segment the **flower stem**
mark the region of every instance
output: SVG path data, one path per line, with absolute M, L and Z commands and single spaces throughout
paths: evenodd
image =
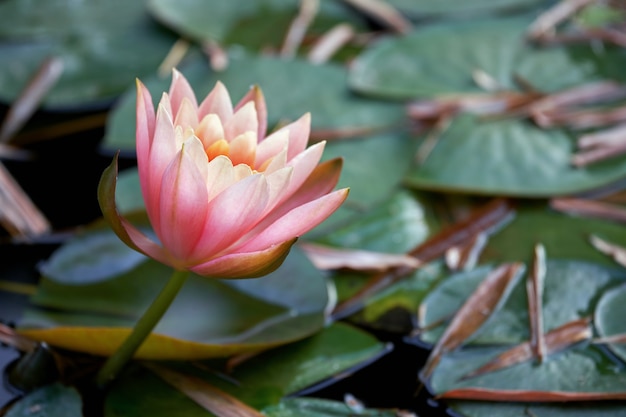
M 167 283 L 156 298 L 135 325 L 131 333 L 120 346 L 107 360 L 96 377 L 96 384 L 100 387 L 104 387 L 117 376 L 118 372 L 122 369 L 149 335 L 168 309 L 189 275 L 188 271 L 175 270 Z

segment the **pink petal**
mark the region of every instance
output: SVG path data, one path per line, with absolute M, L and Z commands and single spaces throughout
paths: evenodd
M 196 130 L 196 133 L 203 143 L 205 149 L 209 147 L 214 143 L 225 138 L 224 131 L 221 120 L 219 118 L 216 114 L 209 114 L 204 117 L 200 122 Z
M 152 141 L 148 160 L 138 159 L 138 167 L 140 174 L 140 182 L 147 212 L 152 224 L 155 225 L 155 230 L 158 234 L 159 205 L 161 189 L 161 181 L 163 173 L 174 157 L 177 151 L 174 139 L 174 129 L 170 115 L 160 103 L 157 113 L 155 131 Z
M 121 217 L 120 217 L 122 225 L 126 231 L 133 244 L 145 255 L 163 264 L 174 267 L 179 267 L 176 264 L 162 247 L 149 238 L 127 220 Z
M 203 276 L 208 276 L 216 278 L 251 278 L 266 275 L 277 269 L 284 261 L 296 239 L 293 239 L 260 251 L 245 253 L 237 253 L 226 255 L 202 264 L 189 268 L 194 272 Z
M 233 108 L 229 93 L 225 86 L 220 82 L 218 81 L 212 91 L 207 96 L 200 105 L 198 112 L 200 120 L 209 114 L 215 114 L 224 122 L 225 122 L 231 119 L 233 115 Z
M 281 128 L 276 132 L 285 131 L 289 132 L 289 140 L 287 161 L 291 161 L 298 154 L 305 150 L 309 139 L 311 119 L 310 113 L 306 113 L 297 120 Z
M 248 102 L 234 114 L 232 118 L 224 123 L 224 127 L 225 137 L 229 142 L 238 136 L 249 131 L 257 133 L 258 129 L 258 123 L 256 111 L 252 102 Z
M 234 165 L 243 164 L 253 166 L 256 153 L 256 133 L 248 131 L 232 140 L 229 145 L 229 157 Z
M 282 203 L 301 187 L 316 167 L 323 153 L 325 142 L 320 142 L 308 148 L 290 161 L 288 161 L 287 166 L 293 166 L 293 173 L 292 178 L 287 188 L 282 192 Z
M 293 209 L 316 199 L 331 192 L 337 184 L 340 176 L 342 165 L 342 159 L 336 158 L 319 164 L 298 190 L 286 199 L 283 200 L 279 206 L 275 207 L 269 215 L 256 227 L 266 227 Z
M 148 160 L 151 140 L 153 136 L 155 128 L 155 114 L 154 107 L 150 93 L 143 83 L 137 79 L 136 120 L 136 147 L 138 159 Z M 145 173 L 140 172 L 140 176 L 145 176 Z
M 182 261 L 188 260 L 202 232 L 202 227 L 205 222 L 207 211 L 207 201 L 206 174 L 199 169 L 197 158 L 192 154 L 204 151 L 199 140 L 192 138 L 193 140 L 186 141 L 181 150 L 166 170 L 162 180 L 160 206 L 160 230 L 159 237 L 164 247 L 172 254 L 175 259 Z
M 269 188 L 269 199 L 266 211 L 266 213 L 273 208 L 280 200 L 282 194 L 287 187 L 291 180 L 293 172 L 293 167 L 285 167 L 266 176 Z
M 261 250 L 302 235 L 309 231 L 318 225 L 334 212 L 341 205 L 348 195 L 348 189 L 341 189 L 298 207 L 292 210 L 262 231 L 238 249 L 241 252 L 248 252 Z
M 255 84 L 233 109 L 237 111 L 247 103 L 251 101 L 254 105 L 257 114 L 258 128 L 257 135 L 259 142 L 262 141 L 265 136 L 267 128 L 267 108 L 264 96 L 261 89 Z
M 240 164 L 235 166 L 234 165 L 234 170 L 236 181 L 238 181 L 243 180 L 243 179 L 253 175 L 254 173 L 250 167 L 251 166 L 249 166 L 245 164 Z
M 259 221 L 265 209 L 269 196 L 268 185 L 263 175 L 257 174 L 242 180 L 227 188 L 210 201 L 208 206 L 206 220 L 201 236 L 194 251 L 194 259 L 211 259 L 218 253 L 224 250 L 235 242 Z
M 240 242 L 245 242 L 269 227 L 279 219 L 294 209 L 317 199 L 331 192 L 338 182 L 342 166 L 342 159 L 337 158 L 324 162 L 317 166 L 307 179 L 297 191 L 287 198 L 281 198 L 281 194 L 279 193 L 273 205 L 268 204 L 269 213 L 250 231 L 240 239 Z
M 267 175 L 270 174 L 287 166 L 287 149 L 284 149 L 272 158 L 266 161 L 262 166 L 257 169 L 263 172 Z
M 195 105 L 186 97 L 184 97 L 181 102 L 175 117 L 174 122 L 174 126 L 181 126 L 183 129 L 188 128 L 195 128 L 198 124 L 199 120 L 198 119 L 197 109 Z
M 178 114 L 181 105 L 184 99 L 187 98 L 193 106 L 194 110 L 198 108 L 197 101 L 193 90 L 186 79 L 178 70 L 174 69 L 172 75 L 172 81 L 169 92 L 170 100 L 173 114 Z
M 281 129 L 270 135 L 257 145 L 256 158 L 254 164 L 255 167 L 259 168 L 269 160 L 284 150 L 287 150 L 289 146 L 289 131 Z
M 212 200 L 224 190 L 234 184 L 237 180 L 232 163 L 229 158 L 223 156 L 219 156 L 208 163 L 207 170 L 207 181 L 208 201 Z

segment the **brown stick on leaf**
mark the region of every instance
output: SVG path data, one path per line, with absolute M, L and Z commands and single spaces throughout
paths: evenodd
M 534 257 L 533 266 L 526 282 L 529 315 L 531 336 L 530 345 L 533 355 L 538 359 L 540 363 L 543 362 L 546 351 L 546 342 L 544 338 L 543 313 L 543 292 L 546 270 L 545 249 L 543 245 L 537 244 L 534 251 Z
M 592 330 L 589 324 L 590 320 L 586 318 L 572 321 L 565 324 L 545 334 L 545 356 L 549 355 L 565 349 L 568 347 L 584 340 L 590 339 L 592 335 Z M 471 378 L 487 373 L 492 372 L 524 362 L 536 357 L 531 341 L 527 341 L 505 351 L 486 364 L 462 377 L 461 380 L 465 380 Z
M 491 201 L 484 206 L 476 210 L 467 218 L 441 231 L 413 249 L 408 254 L 422 263 L 427 263 L 440 257 L 451 247 L 463 244 L 472 240 L 477 234 L 491 231 L 513 216 L 514 212 L 513 202 L 502 197 Z M 339 304 L 333 312 L 333 319 L 337 320 L 355 312 L 362 308 L 365 299 L 379 291 L 406 277 L 413 272 L 415 268 L 403 267 L 398 267 L 385 272 L 373 275 L 367 282 L 363 288 L 350 298 Z
M 563 197 L 561 198 L 554 198 L 550 200 L 550 204 L 551 208 L 558 211 L 581 216 L 601 219 L 615 221 L 622 223 L 626 223 L 626 209 L 620 206 L 614 204 L 593 200 L 578 198 L 571 198 Z
M 306 33 L 316 16 L 319 8 L 319 0 L 300 0 L 300 8 L 298 14 L 291 23 L 281 48 L 280 55 L 285 58 L 291 58 L 295 56 L 303 40 Z
M 4 165 L 0 163 L 0 223 L 13 237 L 24 237 L 28 238 L 37 236 L 50 232 L 51 226 L 48 221 L 11 175 Z
M 423 381 L 429 378 L 440 360 L 442 355 L 452 351 L 458 347 L 477 331 L 508 294 L 516 277 L 523 266 L 523 263 L 508 263 L 500 266 L 492 271 L 475 290 L 456 313 L 448 326 L 433 348 L 420 374 Z

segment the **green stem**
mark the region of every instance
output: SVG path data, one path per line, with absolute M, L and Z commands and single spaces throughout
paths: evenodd
M 175 270 L 165 286 L 135 325 L 131 333 L 120 346 L 107 360 L 99 372 L 96 378 L 96 384 L 101 387 L 105 386 L 116 377 L 119 372 L 133 356 L 136 351 L 149 335 L 165 313 L 182 287 L 188 275 L 188 271 Z

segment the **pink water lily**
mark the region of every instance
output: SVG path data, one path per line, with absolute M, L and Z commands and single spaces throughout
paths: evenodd
M 325 145 L 322 141 L 307 148 L 310 130 L 310 118 L 308 114 L 266 136 L 267 112 L 263 93 L 255 86 L 234 107 L 225 85 L 219 82 L 199 105 L 188 82 L 180 72 L 174 71 L 169 93 L 164 93 L 155 112 L 150 92 L 141 82 L 137 81 L 137 160 L 141 187 L 148 216 L 159 242 L 151 240 L 117 212 L 114 196 L 116 167 L 111 167 L 103 176 L 99 191 L 99 198 L 103 212 L 120 238 L 133 248 L 158 261 L 179 270 L 189 270 L 201 275 L 224 278 L 238 278 L 265 275 L 280 265 L 297 238 L 321 223 L 341 205 L 348 193 L 348 189 L 334 190 L 341 170 L 341 159 L 319 163 Z

